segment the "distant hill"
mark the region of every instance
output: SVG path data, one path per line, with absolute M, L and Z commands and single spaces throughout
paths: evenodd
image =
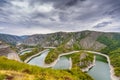
M 37 34 L 26 36 L 19 36 L 4 34 L 0 34 L 0 40 L 11 44 L 15 44 L 19 42 L 25 45 L 38 45 L 38 44 L 43 47 L 56 47 L 55 49 L 50 51 L 45 60 L 45 62 L 49 63 L 55 60 L 58 56 L 58 55 L 62 53 L 71 51 L 76 50 L 89 50 L 98 51 L 108 55 L 110 57 L 111 61 L 111 63 L 115 69 L 115 75 L 119 77 L 120 77 L 120 69 L 119 67 L 120 63 L 117 62 L 120 62 L 120 33 L 105 32 L 89 31 L 81 31 L 79 32 L 60 32 L 48 34 Z M 8 54 L 2 53 L 0 53 L 1 55 L 5 55 L 5 56 Z M 7 51 L 7 49 L 3 50 L 6 51 Z M 0 51 L 0 52 L 4 52 L 2 51 Z
M 38 45 L 38 44 L 42 46 L 43 47 L 57 47 L 61 45 L 64 45 L 65 48 L 71 48 L 84 49 L 91 50 L 100 51 L 104 49 L 106 49 L 106 53 L 105 51 L 106 54 L 107 52 L 108 51 L 113 48 L 119 47 L 118 43 L 120 43 L 120 33 L 103 32 L 91 31 L 83 31 L 79 32 L 60 32 L 48 34 L 38 34 L 26 36 L 19 36 L 4 34 L 0 34 L 0 40 L 2 41 L 6 41 L 4 42 L 15 44 L 19 42 L 20 42 L 26 45 Z
M 25 39 L 24 39 L 23 43 L 27 45 L 35 45 L 39 44 L 44 47 L 52 46 L 57 47 L 61 45 L 61 44 L 64 45 L 66 46 L 64 47 L 79 47 L 77 48 L 82 49 L 97 50 L 95 51 L 101 50 L 105 48 L 111 44 L 114 44 L 113 41 L 119 42 L 120 38 L 120 33 L 107 33 L 103 32 L 89 31 L 82 31 L 80 32 L 67 32 L 69 33 L 64 32 L 60 32 L 48 34 L 38 34 L 32 35 L 28 37 Z M 105 41 L 106 40 L 108 41 Z
M 4 34 L 0 34 L 0 40 L 6 42 L 6 43 L 15 44 L 18 42 L 20 42 L 24 39 L 22 37 L 14 35 Z

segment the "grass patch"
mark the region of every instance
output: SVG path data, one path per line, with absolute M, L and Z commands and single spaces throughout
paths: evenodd
M 55 70 L 47 68 L 41 68 L 36 66 L 32 66 L 27 64 L 18 62 L 13 60 L 10 60 L 4 57 L 0 57 L 0 72 L 3 70 L 7 71 L 11 71 L 15 74 L 12 76 L 13 75 L 9 76 L 15 78 L 14 75 L 18 75 L 14 72 L 17 72 L 21 74 L 21 73 L 24 74 L 26 75 L 24 76 L 31 75 L 30 77 L 33 76 L 33 78 L 36 78 L 31 80 L 93 80 L 92 79 L 92 78 L 86 74 L 82 72 L 78 71 L 74 69 L 70 70 Z M 5 74 L 0 74 L 0 76 L 1 80 L 6 77 L 8 76 L 5 76 L 10 74 L 6 72 Z M 25 80 L 29 80 L 31 79 L 23 79 Z M 16 79 L 17 80 L 20 78 Z
M 5 75 L 0 73 L 0 80 L 4 80 L 6 78 Z
M 76 68 L 80 69 L 85 68 L 92 63 L 94 58 L 93 54 L 92 54 L 88 52 L 81 51 L 79 52 L 68 55 L 65 56 L 69 58 L 70 56 L 72 59 L 72 65 L 73 63 L 72 68 Z M 86 56 L 85 57 L 85 55 L 86 55 Z M 80 63 L 81 63 L 81 64 L 80 65 Z
M 115 75 L 119 77 L 120 77 L 120 48 L 117 49 L 109 53 L 110 58 L 112 66 L 114 67 Z

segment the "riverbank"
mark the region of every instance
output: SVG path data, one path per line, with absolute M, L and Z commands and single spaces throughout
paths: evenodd
M 92 63 L 93 64 L 91 64 L 87 67 L 83 69 L 80 69 L 84 72 L 88 72 L 91 68 L 95 66 L 96 57 L 94 55 L 94 59 Z
M 96 54 L 101 55 L 107 58 L 108 64 L 110 68 L 110 73 L 111 75 L 110 76 L 112 80 L 120 80 L 120 78 L 116 76 L 115 77 L 114 68 L 112 66 L 108 55 L 103 54 L 98 52 L 92 51 L 86 51 L 89 52 Z
M 114 69 L 111 64 L 110 61 L 109 56 L 106 55 L 98 52 L 92 51 L 86 51 L 84 52 L 88 52 L 92 53 L 106 57 L 110 68 L 110 76 L 112 80 L 120 80 L 120 78 L 116 77 L 114 74 Z M 48 68 L 49 67 L 53 67 L 57 62 L 60 58 L 62 56 L 63 56 L 71 54 L 78 52 L 81 52 L 79 51 L 70 51 L 72 52 L 64 53 L 60 54 L 56 60 L 50 64 L 48 64 L 44 63 L 44 66 L 42 67 Z M 95 64 L 95 56 L 94 59 L 93 64 L 90 65 L 86 68 L 82 69 L 83 73 L 84 72 L 90 71 L 88 70 L 93 67 Z M 33 58 L 36 57 L 45 51 L 47 50 L 45 50 L 37 54 L 32 56 L 26 60 L 24 61 L 27 62 Z M 69 57 L 70 63 L 71 64 L 69 68 L 70 70 L 72 67 L 72 61 Z M 44 60 L 45 62 L 45 57 L 46 58 L 45 56 Z
M 64 53 L 60 54 L 57 59 L 53 62 L 49 64 L 47 64 L 45 63 L 44 66 L 45 67 L 51 67 L 55 65 L 62 55 L 63 56 L 71 54 L 78 52 L 81 52 L 79 51 L 70 51 L 72 52 Z M 73 68 L 72 67 L 72 59 L 71 61 L 71 65 L 69 69 Z M 45 61 L 45 59 L 44 57 L 44 63 Z
M 70 51 L 72 52 L 64 53 L 60 54 L 57 59 L 53 62 L 49 64 L 43 63 L 45 64 L 41 67 L 47 68 L 55 66 L 55 64 L 59 61 L 61 56 L 69 55 L 74 53 L 81 52 L 79 51 Z M 94 60 L 92 64 L 91 64 L 87 67 L 81 70 L 84 72 L 90 71 L 88 70 L 93 67 L 95 64 L 95 57 L 94 55 Z M 34 55 L 29 58 L 25 60 L 25 64 L 26 63 L 28 62 L 35 57 L 39 56 L 40 54 L 46 51 L 47 50 L 45 50 L 41 52 L 35 55 Z M 69 71 L 72 67 L 72 60 L 73 59 L 69 58 L 70 64 Z M 45 60 L 46 56 L 43 61 L 45 62 Z
M 73 59 L 69 58 L 70 64 L 69 70 L 73 69 L 72 68 L 72 60 Z
M 32 59 L 33 59 L 33 58 L 38 56 L 46 51 L 50 50 L 49 49 L 45 49 L 47 50 L 44 50 L 40 52 L 39 53 L 32 56 L 26 59 L 24 62 L 27 63 Z

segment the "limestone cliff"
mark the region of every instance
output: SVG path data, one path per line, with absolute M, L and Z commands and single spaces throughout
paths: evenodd
M 15 60 L 20 61 L 20 59 L 17 53 L 10 48 L 10 46 L 0 41 L 0 56 L 6 56 L 7 58 Z

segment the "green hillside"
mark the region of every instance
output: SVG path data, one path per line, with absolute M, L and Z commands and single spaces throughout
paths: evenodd
M 80 75 L 76 74 L 76 72 L 77 71 L 71 70 L 53 70 L 48 68 L 44 69 L 46 68 L 41 68 L 36 66 L 32 66 L 27 64 L 18 62 L 13 60 L 8 60 L 8 59 L 4 57 L 0 57 L 0 80 L 6 79 L 15 80 L 91 80 L 93 79 L 86 74 L 82 72 L 79 72 L 78 70 L 77 74 L 78 72 L 79 74 Z

